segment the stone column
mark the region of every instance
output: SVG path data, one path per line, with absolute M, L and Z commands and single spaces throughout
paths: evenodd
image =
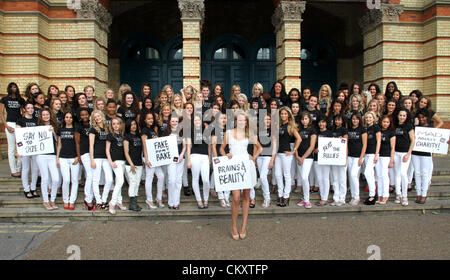
M 277 53 L 277 79 L 283 82 L 288 92 L 293 87 L 300 89 L 301 87 L 301 45 L 300 41 L 301 37 L 301 30 L 302 14 L 305 9 L 306 1 L 280 1 L 280 2 L 272 18 L 272 24 L 275 26 Z
M 199 89 L 200 85 L 201 69 L 201 48 L 200 44 L 201 36 L 201 31 L 204 19 L 204 0 L 178 0 L 178 4 L 181 14 L 183 41 L 183 85 L 185 86 L 191 84 Z

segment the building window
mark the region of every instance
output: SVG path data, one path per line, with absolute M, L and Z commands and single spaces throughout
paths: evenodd
M 216 50 L 214 54 L 214 59 L 227 59 L 227 49 L 225 48 L 220 48 Z
M 161 58 L 160 57 L 159 51 L 151 47 L 147 47 L 146 50 L 146 58 L 148 59 L 152 59 L 156 60 Z
M 175 60 L 181 60 L 183 59 L 182 48 L 179 48 L 179 49 L 175 51 L 173 57 L 171 57 Z
M 258 51 L 257 56 L 257 60 L 270 60 L 271 56 L 271 52 L 270 48 L 260 48 Z

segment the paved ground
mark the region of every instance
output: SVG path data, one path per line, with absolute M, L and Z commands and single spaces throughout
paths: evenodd
M 265 218 L 252 218 L 249 223 L 247 240 L 233 241 L 230 234 L 230 219 L 179 221 L 141 221 L 97 223 L 86 222 L 67 224 L 23 258 L 25 259 L 62 260 L 72 257 L 78 252 L 81 259 L 111 259 L 198 260 L 206 259 L 219 260 L 233 260 L 237 259 L 248 260 L 271 259 L 279 260 L 296 259 L 354 259 L 365 260 L 372 256 L 378 256 L 382 259 L 450 259 L 450 214 L 435 214 L 419 216 L 361 216 L 357 217 Z M 76 249 L 67 251 L 69 246 Z

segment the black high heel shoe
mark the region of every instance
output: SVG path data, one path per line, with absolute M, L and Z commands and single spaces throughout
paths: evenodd
M 30 192 L 25 192 L 24 190 L 24 194 L 27 199 L 31 199 L 34 198 L 33 194 Z

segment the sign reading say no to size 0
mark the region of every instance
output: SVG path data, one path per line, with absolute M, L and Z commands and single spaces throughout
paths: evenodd
M 37 127 L 16 128 L 15 132 L 16 140 L 17 151 L 20 156 L 29 156 L 33 155 L 53 153 L 54 152 L 53 137 L 53 133 L 50 129 L 50 126 L 35 126 Z

